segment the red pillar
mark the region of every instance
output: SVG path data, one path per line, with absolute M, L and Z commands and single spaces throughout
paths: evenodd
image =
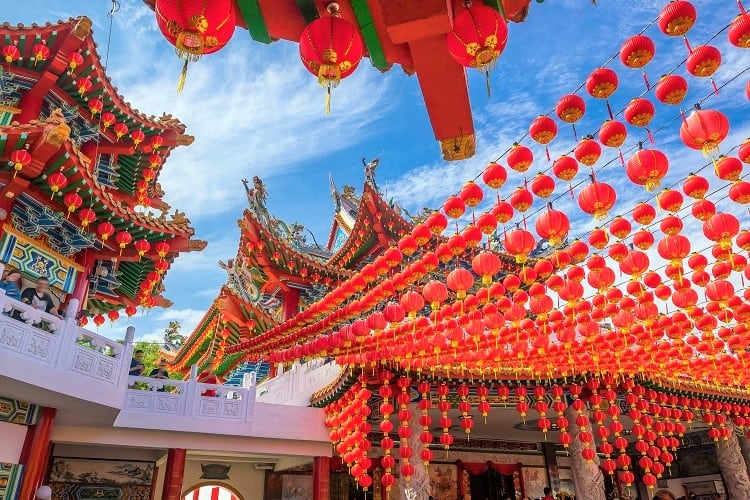
M 181 500 L 184 473 L 186 458 L 186 449 L 169 449 L 165 470 L 165 476 L 162 494 L 162 500 Z
M 37 490 L 43 483 L 47 469 L 51 447 L 50 438 L 57 410 L 53 408 L 44 407 L 42 411 L 40 418 L 37 424 L 29 429 L 22 453 L 20 462 L 25 468 L 21 487 L 18 498 L 20 500 L 33 500 Z
M 314 457 L 313 462 L 313 500 L 330 500 L 330 457 Z
M 283 299 L 282 312 L 282 320 L 286 321 L 294 317 L 298 312 L 300 293 L 299 289 L 290 287 L 288 291 L 284 295 Z
M 78 263 L 84 268 L 79 275 L 75 284 L 73 292 L 68 298 L 69 299 L 78 298 L 81 310 L 85 307 L 89 288 L 89 279 L 93 270 L 95 259 L 93 254 L 89 248 L 81 252 Z

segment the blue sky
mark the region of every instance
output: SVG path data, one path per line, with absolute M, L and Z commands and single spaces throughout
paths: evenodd
M 338 185 L 362 186 L 361 156 L 382 158 L 377 173 L 380 188 L 413 213 L 425 206 L 439 207 L 443 200 L 521 137 L 535 116 L 549 112 L 561 95 L 574 91 L 592 70 L 609 60 L 626 38 L 635 34 L 657 16 L 665 1 L 627 2 L 604 0 L 595 5 L 583 0 L 533 1 L 528 21 L 510 25 L 509 42 L 492 76 L 492 98 L 487 97 L 482 75 L 471 71 L 468 77 L 477 132 L 477 155 L 467 162 L 444 163 L 432 132 L 415 77 L 407 77 L 398 66 L 383 75 L 366 62 L 334 91 L 331 117 L 323 116 L 324 92 L 300 63 L 296 44 L 281 41 L 268 46 L 253 42 L 247 32 L 238 28 L 228 47 L 191 65 L 185 92 L 174 92 L 181 64 L 156 27 L 154 15 L 140 0 L 120 0 L 121 7 L 114 17 L 108 65 L 110 78 L 132 105 L 146 114 L 171 113 L 181 119 L 196 138 L 194 145 L 173 151 L 160 178 L 170 204 L 186 212 L 196 228 L 197 237 L 210 242 L 205 252 L 181 256 L 166 277 L 166 295 L 176 303 L 171 310 L 156 309 L 133 319 L 140 337 L 157 339 L 170 319 L 180 320 L 188 334 L 226 278 L 216 261 L 235 256 L 238 236 L 237 221 L 246 202 L 240 179 L 258 174 L 268 184 L 270 212 L 289 222 L 298 221 L 310 229 L 320 243 L 326 240 L 333 212 L 328 190 L 328 173 L 332 173 Z M 11 23 L 42 23 L 84 14 L 92 18 L 101 56 L 106 52 L 109 2 L 85 0 L 30 0 L 3 5 L 3 18 Z M 681 178 L 706 162 L 700 153 L 680 147 L 676 109 L 658 104 L 653 129 L 673 121 L 656 135 L 658 147 L 671 155 L 670 180 Z M 745 74 L 703 105 L 723 110 L 732 120 L 732 131 L 725 144 L 736 147 L 749 133 L 744 89 L 749 73 Z M 736 16 L 736 3 L 697 0 L 698 25 L 688 34 L 693 45 L 700 45 Z M 646 32 L 657 44 L 656 59 L 646 68 L 652 82 L 687 56 L 682 40 L 666 38 L 653 26 Z M 750 65 L 749 54 L 729 45 L 724 32 L 712 42 L 723 52 L 724 63 L 715 78 L 719 85 Z M 611 102 L 616 111 L 645 89 L 640 72 L 623 67 L 617 58 L 609 65 L 620 75 L 620 87 Z M 604 170 L 601 177 L 619 188 L 621 213 L 649 194 L 624 182 L 617 162 Z M 595 132 L 606 117 L 606 106 L 583 93 L 589 109 L 578 127 L 579 133 Z M 553 158 L 572 149 L 575 143 L 570 128 L 564 125 L 550 148 Z M 593 225 L 590 219 L 577 218 L 570 198 L 562 197 L 554 208 L 568 210 L 574 220 L 572 234 L 581 234 Z M 686 103 L 695 102 L 710 92 L 710 82 L 689 77 L 690 91 Z M 524 144 L 534 149 L 536 160 L 529 177 L 548 167 L 543 151 L 527 139 Z M 101 333 L 121 338 L 123 322 L 101 328 Z M 502 195 L 523 182 L 514 172 Z M 646 135 L 632 129 L 628 146 Z M 612 151 L 605 151 L 604 161 L 614 157 Z

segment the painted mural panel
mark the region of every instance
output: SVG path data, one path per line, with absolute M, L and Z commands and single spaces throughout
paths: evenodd
M 54 457 L 50 473 L 50 482 L 123 485 L 137 485 L 150 486 L 152 482 L 155 466 L 154 462 L 106 460 L 60 457 Z

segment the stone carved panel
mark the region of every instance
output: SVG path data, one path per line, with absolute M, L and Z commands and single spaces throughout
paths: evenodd
M 125 408 L 129 410 L 141 411 L 148 410 L 150 405 L 150 401 L 149 394 L 142 391 L 141 390 L 142 394 L 138 394 L 130 391 L 129 392 L 126 399 Z
M 32 334 L 26 347 L 26 353 L 34 357 L 44 360 L 48 359 L 50 352 L 51 341 L 39 335 Z
M 178 411 L 178 404 L 179 398 L 171 395 L 166 395 L 161 393 L 157 393 L 154 397 L 154 411 L 162 413 L 169 413 L 176 414 Z
M 231 401 L 229 402 L 225 402 L 222 406 L 222 417 L 227 418 L 236 419 L 240 418 L 241 414 L 240 410 L 242 405 L 236 401 Z
M 214 417 L 219 415 L 220 411 L 220 403 L 216 400 L 208 400 L 201 398 L 198 414 L 199 416 L 210 417 Z
M 0 331 L 0 345 L 8 349 L 15 351 L 19 351 L 22 345 L 24 336 L 24 332 L 18 328 L 14 328 L 5 323 Z
M 74 359 L 72 365 L 72 370 L 80 373 L 88 375 L 92 372 L 94 364 L 94 359 L 93 355 L 81 350 L 76 350 Z

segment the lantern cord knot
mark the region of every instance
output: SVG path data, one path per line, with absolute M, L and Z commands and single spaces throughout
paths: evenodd
M 340 17 L 339 7 L 340 9 L 339 2 L 334 1 L 330 2 L 326 5 L 326 10 L 331 16 Z

